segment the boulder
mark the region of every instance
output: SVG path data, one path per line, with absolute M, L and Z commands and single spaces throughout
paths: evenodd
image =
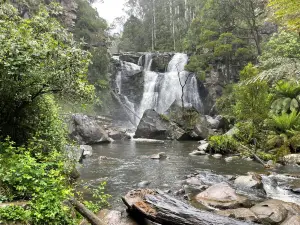
M 261 222 L 265 224 L 278 224 L 282 222 L 287 218 L 288 212 L 288 211 L 283 205 L 276 201 L 271 200 L 267 200 L 267 201 L 260 203 L 256 205 L 251 208 L 251 211 L 254 212 Z
M 214 185 L 210 187 L 196 196 L 196 200 L 200 203 L 206 206 L 209 206 L 222 209 L 230 209 L 237 208 L 245 206 L 249 206 L 249 202 L 247 198 L 243 196 L 236 194 L 236 191 L 226 183 L 222 182 Z
M 283 157 L 283 162 L 286 164 L 296 164 L 300 165 L 300 154 L 290 154 Z
M 223 117 L 219 115 L 214 117 L 214 118 L 208 115 L 205 116 L 210 128 L 212 129 L 221 130 L 225 130 L 227 129 L 229 125 L 228 126 L 228 121 Z
M 259 220 L 258 218 L 250 209 L 246 208 L 239 208 L 237 209 L 230 209 L 221 211 L 217 211 L 217 214 L 222 215 L 228 217 L 234 218 L 245 221 L 252 222 L 259 222 Z
M 296 215 L 292 216 L 284 221 L 281 225 L 300 225 L 300 215 Z
M 189 134 L 193 140 L 200 140 L 207 139 L 210 133 L 210 130 L 208 128 L 208 123 L 205 117 L 204 116 L 200 116 L 200 117 L 195 125 L 193 129 Z
M 108 143 L 112 141 L 109 137 L 106 131 L 99 125 L 95 119 L 86 115 L 78 114 L 73 114 L 71 118 L 71 120 L 69 128 L 69 133 L 71 138 L 79 143 L 84 145 L 87 144 L 91 144 Z
M 263 189 L 263 185 L 262 180 L 260 176 L 250 175 L 246 176 L 240 176 L 235 179 L 234 184 L 239 187 L 246 189 Z
M 186 139 L 186 135 L 184 130 L 179 127 L 174 123 L 170 121 L 158 114 L 155 110 L 151 109 L 147 109 L 144 113 L 142 118 L 137 128 L 134 138 L 159 139 L 157 140 L 182 140 Z
M 167 158 L 167 156 L 165 152 L 160 152 L 160 153 L 152 155 L 150 158 L 153 159 L 163 159 Z

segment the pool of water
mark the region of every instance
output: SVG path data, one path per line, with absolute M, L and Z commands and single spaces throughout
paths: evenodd
M 139 142 L 133 140 L 129 141 L 118 141 L 105 145 L 97 145 L 93 146 L 93 156 L 83 160 L 82 164 L 79 169 L 81 176 L 81 183 L 87 185 L 95 187 L 104 180 L 107 181 L 106 192 L 112 195 L 111 202 L 112 207 L 117 207 L 121 205 L 121 196 L 125 195 L 130 190 L 138 187 L 138 183 L 142 181 L 147 181 L 151 182 L 149 187 L 163 189 L 178 190 L 181 186 L 180 181 L 184 180 L 184 176 L 192 173 L 198 170 L 210 170 L 214 173 L 228 175 L 240 175 L 245 174 L 250 171 L 262 173 L 266 172 L 262 165 L 252 161 L 248 161 L 241 159 L 227 163 L 224 159 L 215 159 L 209 156 L 190 156 L 189 153 L 197 148 L 198 142 L 187 142 L 167 141 L 162 143 Z M 161 152 L 165 152 L 169 158 L 162 160 L 156 160 L 150 159 L 150 155 Z M 295 168 L 281 167 L 279 172 L 284 173 L 299 173 L 299 168 Z

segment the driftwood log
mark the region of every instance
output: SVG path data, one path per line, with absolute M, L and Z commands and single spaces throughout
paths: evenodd
M 154 222 L 164 225 L 244 225 L 249 223 L 244 222 L 205 211 L 199 210 L 189 205 L 170 196 L 159 190 L 145 189 L 138 189 L 130 191 L 126 196 L 125 195 L 122 199 L 124 203 L 128 208 L 129 213 L 136 215 L 142 216 Z
M 86 208 L 83 204 L 76 200 L 76 199 L 73 198 L 69 200 L 70 202 L 74 207 L 83 217 L 87 219 L 87 221 L 91 223 L 93 225 L 105 225 L 105 223 L 100 220 L 93 212 Z

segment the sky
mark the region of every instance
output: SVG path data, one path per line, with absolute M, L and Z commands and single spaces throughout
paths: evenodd
M 94 7 L 96 7 L 98 12 L 100 16 L 101 17 L 107 20 L 107 21 L 110 25 L 114 20 L 117 17 L 124 16 L 125 14 L 123 11 L 123 7 L 125 0 L 102 0 L 105 2 L 103 3 L 96 3 L 95 2 Z

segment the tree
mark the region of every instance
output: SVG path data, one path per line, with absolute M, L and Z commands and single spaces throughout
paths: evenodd
M 54 94 L 58 97 L 62 97 L 77 101 L 85 99 L 90 99 L 93 94 L 94 87 L 89 85 L 86 79 L 88 66 L 90 62 L 90 53 L 81 49 L 81 45 L 74 41 L 72 34 L 68 33 L 66 29 L 62 27 L 56 19 L 50 17 L 49 13 L 45 8 L 41 8 L 38 14 L 29 19 L 23 19 L 17 15 L 17 10 L 7 3 L 0 6 L 0 44 L 1 48 L 0 53 L 0 96 L 2 100 L 0 103 L 0 136 L 3 138 L 10 135 L 17 144 L 23 144 L 28 134 L 32 134 L 36 132 L 35 127 L 27 121 L 39 121 L 38 114 L 28 114 L 26 111 L 33 105 L 39 107 L 35 104 L 44 97 L 42 96 Z
M 269 92 L 268 84 L 263 81 L 255 81 L 257 82 L 246 84 L 242 83 L 235 88 L 235 96 L 236 100 L 235 109 L 235 113 L 237 117 L 240 121 L 250 121 L 257 130 L 263 125 L 263 122 L 268 116 L 270 105 L 270 100 L 268 90 Z M 240 72 L 241 82 L 242 82 L 258 75 L 259 70 L 250 63 Z
M 270 0 L 269 2 L 269 6 L 275 10 L 275 16 L 279 23 L 287 27 L 287 29 L 298 32 L 300 35 L 300 14 L 299 10 L 300 6 L 300 2 L 297 0 Z

